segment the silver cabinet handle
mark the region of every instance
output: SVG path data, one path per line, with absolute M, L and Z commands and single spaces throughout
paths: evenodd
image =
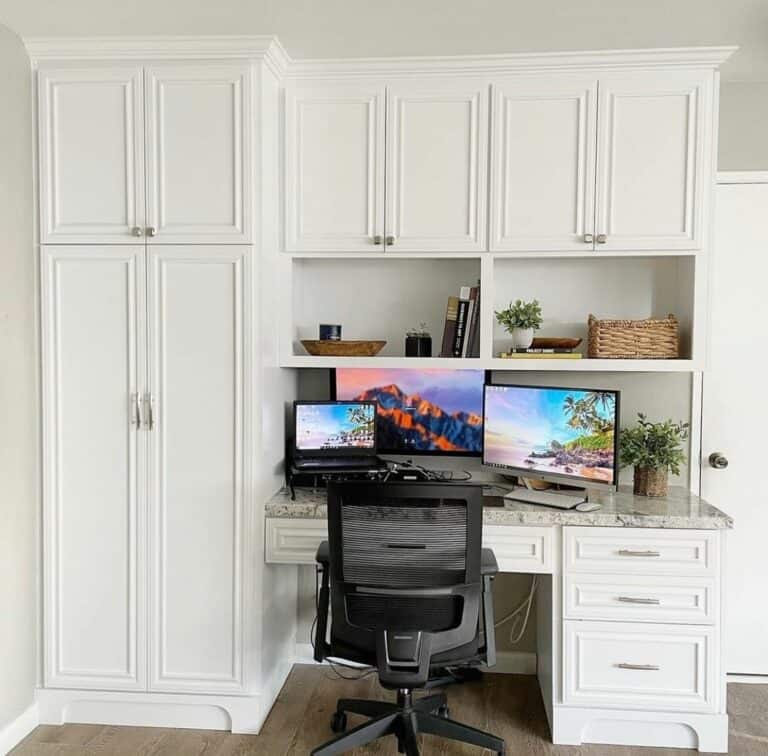
M 651 550 L 639 550 L 621 549 L 617 552 L 620 556 L 635 557 L 659 557 L 661 556 L 660 552 Z
M 142 423 L 141 409 L 140 405 L 139 394 L 135 392 L 131 394 L 130 419 L 131 425 L 136 427 L 137 430 L 141 429 Z
M 641 671 L 659 671 L 660 669 L 659 665 L 643 664 L 620 663 L 615 666 L 621 669 Z
M 632 604 L 655 605 L 660 605 L 660 600 L 653 598 L 644 598 L 623 596 L 619 596 L 617 599 L 619 602 Z
M 151 226 L 146 228 L 146 232 L 147 236 L 151 237 L 155 237 L 157 234 L 157 229 Z
M 597 243 L 600 244 L 605 244 L 607 241 L 607 235 L 605 234 L 598 234 L 596 238 Z
M 155 425 L 154 418 L 154 400 L 153 395 L 151 392 L 146 395 L 147 399 L 148 416 L 147 425 L 148 430 L 153 430 Z
M 140 226 L 136 226 L 134 227 L 133 227 L 131 232 L 133 236 L 138 237 L 142 237 L 143 235 L 143 230 Z
M 587 244 L 592 244 L 594 241 L 594 235 L 590 233 L 585 233 L 583 236 L 583 242 Z
M 389 235 L 387 235 L 385 241 L 387 246 L 392 246 L 395 244 L 396 238 L 395 236 Z
M 383 242 L 383 237 L 380 235 L 374 235 L 372 239 L 374 245 L 381 245 Z

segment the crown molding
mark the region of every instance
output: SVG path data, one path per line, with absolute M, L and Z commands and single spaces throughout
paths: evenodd
M 486 75 L 533 71 L 570 70 L 608 68 L 698 67 L 716 69 L 737 50 L 735 46 L 539 53 L 523 53 L 463 56 L 350 58 L 293 60 L 275 36 L 267 35 L 211 36 L 83 37 L 35 37 L 24 39 L 33 67 L 47 61 L 173 59 L 259 59 L 264 61 L 278 77 L 296 79 L 378 76 L 397 77 L 418 74 Z

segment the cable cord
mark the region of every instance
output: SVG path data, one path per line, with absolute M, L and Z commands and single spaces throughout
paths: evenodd
M 528 594 L 524 600 L 513 610 L 503 618 L 494 623 L 494 627 L 498 628 L 513 619 L 512 626 L 510 630 L 509 641 L 513 645 L 519 643 L 523 636 L 528 625 L 530 617 L 531 609 L 537 585 L 538 577 L 534 575 L 531 581 L 531 586 Z M 522 621 L 519 619 L 522 614 Z
M 394 470 L 389 470 L 384 479 L 385 483 L 394 471 L 399 467 L 410 469 L 418 471 L 424 475 L 426 480 L 440 482 L 466 482 L 472 479 L 472 473 L 466 470 L 459 471 L 449 470 L 432 470 L 416 464 L 410 460 L 403 462 L 396 462 L 384 459 L 387 463 L 394 466 Z M 462 477 L 458 477 L 459 473 Z

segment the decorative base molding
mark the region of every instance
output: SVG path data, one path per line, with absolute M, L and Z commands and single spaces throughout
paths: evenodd
M 0 730 L 0 755 L 6 754 L 17 745 L 33 730 L 37 727 L 40 722 L 37 703 L 33 703 L 20 715 L 14 720 Z
M 584 743 L 694 749 L 710 753 L 728 753 L 728 714 L 696 714 L 681 712 L 654 712 L 616 709 L 614 710 L 556 706 L 554 712 L 553 743 L 557 745 L 580 745 Z

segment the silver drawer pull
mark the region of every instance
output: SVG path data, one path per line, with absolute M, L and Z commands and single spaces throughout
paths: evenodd
M 639 671 L 659 671 L 660 667 L 656 665 L 644 664 L 618 663 L 616 666 L 621 669 Z
M 617 552 L 620 556 L 637 557 L 659 557 L 661 556 L 660 552 L 651 550 L 639 550 L 621 549 Z
M 655 598 L 644 598 L 638 597 L 620 596 L 616 599 L 620 602 L 632 604 L 655 605 L 660 605 L 660 600 Z

